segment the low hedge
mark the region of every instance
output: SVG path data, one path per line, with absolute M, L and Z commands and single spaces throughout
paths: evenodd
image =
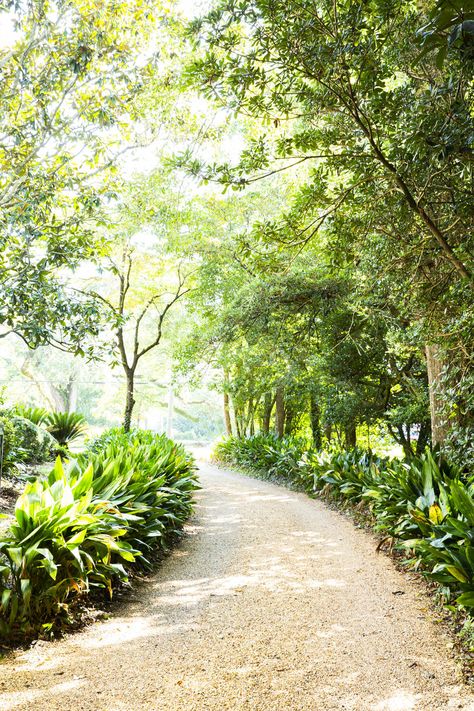
M 474 606 L 474 478 L 430 451 L 407 462 L 380 458 L 369 452 L 354 450 L 349 452 L 325 453 L 306 447 L 304 441 L 293 439 L 278 439 L 274 436 L 257 435 L 246 439 L 229 437 L 215 447 L 214 457 L 219 461 L 244 467 L 252 471 L 281 477 L 314 495 L 326 495 L 356 505 L 363 505 L 375 529 L 393 542 L 406 556 L 409 564 L 440 584 L 442 594 L 448 603 L 454 602 L 471 610 Z
M 37 464 L 53 460 L 60 447 L 58 443 L 52 435 L 42 427 L 34 423 L 29 419 L 7 409 L 0 417 L 0 424 L 4 433 L 3 468 L 7 470 L 13 468 L 16 463 Z
M 50 461 L 54 461 L 55 452 L 58 447 L 58 442 L 48 431 L 24 417 L 15 415 L 11 417 L 11 422 L 13 426 L 15 434 L 15 450 L 16 460 L 22 462 L 29 464 L 35 464 Z
M 193 459 L 181 447 L 165 437 L 146 432 L 117 433 L 101 439 L 93 451 L 88 451 L 76 460 L 65 465 L 58 459 L 50 474 L 27 485 L 16 505 L 14 524 L 0 540 L 0 633 L 3 638 L 28 637 L 51 631 L 68 622 L 71 607 L 85 596 L 93 588 L 105 589 L 111 597 L 114 586 L 128 579 L 130 568 L 149 568 L 154 552 L 165 549 L 172 535 L 179 531 L 192 510 L 192 494 L 198 488 Z

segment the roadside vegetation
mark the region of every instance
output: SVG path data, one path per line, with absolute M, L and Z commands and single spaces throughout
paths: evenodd
M 87 432 L 85 418 L 79 413 L 66 413 L 50 412 L 42 408 L 31 408 L 18 405 L 10 408 L 2 408 L 0 418 L 0 423 L 3 429 L 3 472 L 26 472 L 29 467 L 52 461 L 57 455 L 67 455 L 69 445 Z
M 3 640 L 27 639 L 37 635 L 48 635 L 63 628 L 74 619 L 74 611 L 90 592 L 103 588 L 111 598 L 114 587 L 129 580 L 130 571 L 150 569 L 157 552 L 164 551 L 191 513 L 192 493 L 197 487 L 193 461 L 183 448 L 167 438 L 140 431 L 128 433 L 108 431 L 76 459 L 64 463 L 59 457 L 51 470 L 28 483 L 16 503 L 13 522 L 0 539 L 0 633 Z
M 463 611 L 471 616 L 474 606 L 474 527 L 473 476 L 455 465 L 450 465 L 439 452 L 427 451 L 420 456 L 413 456 L 408 460 L 378 456 L 371 451 L 354 448 L 350 451 L 321 451 L 310 446 L 304 439 L 259 434 L 246 438 L 230 437 L 217 444 L 213 455 L 217 462 L 239 467 L 255 475 L 272 478 L 317 497 L 350 507 L 370 525 L 380 538 L 379 547 L 397 551 L 403 557 L 405 568 L 419 572 L 438 585 L 438 597 L 452 611 Z
M 190 441 L 229 437 L 216 451 L 224 461 L 284 476 L 312 493 L 329 494 L 364 509 L 377 530 L 405 553 L 408 563 L 438 582 L 446 603 L 473 610 L 474 560 L 474 262 L 474 14 L 471 1 L 351 0 L 210 0 L 198 18 L 196 4 L 145 0 L 6 0 L 0 9 L 0 154 L 0 424 L 3 431 L 3 507 L 8 513 L 20 492 L 13 523 L 0 543 L 3 635 L 26 636 L 54 630 L 82 597 L 97 586 L 111 592 L 181 525 L 188 514 L 195 481 L 192 460 L 160 433 Z

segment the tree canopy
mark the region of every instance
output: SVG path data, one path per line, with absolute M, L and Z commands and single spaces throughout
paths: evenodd
M 189 70 L 205 95 L 232 110 L 260 121 L 260 131 L 252 138 L 236 163 L 214 163 L 182 158 L 194 175 L 239 189 L 276 172 L 310 166 L 295 198 L 282 215 L 256 226 L 256 244 L 271 245 L 290 261 L 307 248 L 333 279 L 341 275 L 351 283 L 350 300 L 359 317 L 384 323 L 382 330 L 398 331 L 398 341 L 416 350 L 418 362 L 425 349 L 432 374 L 442 371 L 449 382 L 459 384 L 459 369 L 472 366 L 472 216 L 474 212 L 472 181 L 472 64 L 469 8 L 462 2 L 448 9 L 440 4 L 429 13 L 408 2 L 269 2 L 258 0 L 250 2 L 221 2 L 205 17 L 194 21 L 191 30 L 199 56 Z M 445 439 L 441 418 L 437 420 L 439 379 L 430 383 L 434 441 Z M 447 417 L 457 418 L 456 408 L 466 410 L 466 391 L 459 393 L 457 407 L 451 399 Z M 343 360 L 348 371 L 351 357 L 348 353 Z
M 0 51 L 0 71 L 5 89 L 0 100 L 0 233 L 3 247 L 0 268 L 2 334 L 17 333 L 32 347 L 47 343 L 93 357 L 107 340 L 115 362 L 122 362 L 132 403 L 131 373 L 147 367 L 150 352 L 161 345 L 183 377 L 197 377 L 204 363 L 216 388 L 223 391 L 226 425 L 242 434 L 274 426 L 279 433 L 311 432 L 314 441 L 354 445 L 363 428 L 382 428 L 409 454 L 430 442 L 450 447 L 454 458 L 471 451 L 474 426 L 472 388 L 473 316 L 473 11 L 470 2 L 320 1 L 218 0 L 207 14 L 186 24 L 173 7 L 150 0 L 122 2 L 19 0 L 1 8 L 14 31 Z M 181 279 L 192 273 L 192 290 Z M 115 299 L 112 279 L 120 285 Z
M 93 260 L 104 252 L 98 225 L 103 217 L 102 206 L 115 197 L 117 158 L 136 143 L 133 125 L 143 113 L 140 97 L 147 81 L 160 79 L 155 67 L 163 47 L 147 52 L 145 48 L 156 27 L 167 22 L 166 8 L 154 2 L 125 2 L 14 0 L 2 5 L 1 16 L 10 21 L 13 31 L 10 43 L 0 49 L 0 76 L 2 87 L 0 102 L 0 230 L 1 250 L 0 271 L 1 303 L 0 318 L 7 332 L 14 331 L 32 346 L 48 342 L 82 352 L 88 335 L 97 336 L 99 306 L 79 296 L 64 277 L 85 260 Z

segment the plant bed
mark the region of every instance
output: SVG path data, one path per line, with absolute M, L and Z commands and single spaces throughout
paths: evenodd
M 184 449 L 167 438 L 140 431 L 126 435 L 115 431 L 95 442 L 94 447 L 66 466 L 59 458 L 47 476 L 41 476 L 28 484 L 16 504 L 14 522 L 0 540 L 0 625 L 2 638 L 13 643 L 41 636 L 49 637 L 74 624 L 83 605 L 98 595 L 112 597 L 113 591 L 129 582 L 132 572 L 151 570 L 157 554 L 166 550 L 192 511 L 192 496 L 197 486 L 194 463 Z
M 116 615 L 122 614 L 126 606 L 136 601 L 140 596 L 142 589 L 152 581 L 162 563 L 182 542 L 186 535 L 186 531 L 177 531 L 169 538 L 167 548 L 155 548 L 150 557 L 150 566 L 146 569 L 128 569 L 128 581 L 117 581 L 113 591 L 113 596 L 106 595 L 103 590 L 95 589 L 85 596 L 77 596 L 69 605 L 67 616 L 59 618 L 49 632 L 44 632 L 33 636 L 23 637 L 19 635 L 8 639 L 0 639 L 0 660 L 5 659 L 19 649 L 25 650 L 39 643 L 63 638 L 76 633 L 97 622 L 107 620 Z

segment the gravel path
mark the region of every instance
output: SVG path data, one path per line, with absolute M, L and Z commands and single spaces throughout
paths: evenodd
M 390 560 L 374 552 L 374 540 L 338 514 L 302 495 L 205 465 L 202 470 L 204 489 L 200 494 L 196 516 L 182 545 L 166 560 L 153 580 L 141 587 L 135 601 L 124 606 L 120 614 L 56 643 L 42 643 L 0 664 L 0 709 L 116 711 L 216 711 L 245 709 L 255 711 L 442 711 L 450 709 L 474 710 L 474 694 L 462 685 L 459 671 L 450 655 L 448 637 L 430 620 L 426 600 L 418 588 L 395 570 Z

